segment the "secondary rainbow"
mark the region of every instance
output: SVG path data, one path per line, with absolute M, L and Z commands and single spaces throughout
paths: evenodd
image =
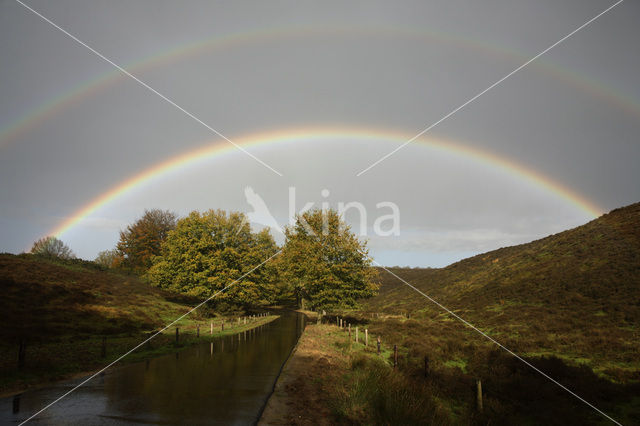
M 237 150 L 233 145 L 218 140 L 214 143 L 210 142 L 197 149 L 172 157 L 128 178 L 97 197 L 53 229 L 49 234 L 59 237 L 101 208 L 129 192 L 150 182 L 154 179 L 172 172 L 188 168 L 202 161 L 208 161 L 228 154 Z M 448 139 L 429 137 L 423 137 L 413 142 L 419 144 L 474 160 L 499 169 L 525 180 L 558 196 L 593 217 L 599 216 L 603 210 L 583 196 L 561 184 L 511 159 L 486 150 L 481 150 L 466 144 Z M 253 134 L 239 138 L 234 138 L 235 142 L 247 149 L 267 145 L 275 145 L 292 142 L 299 143 L 320 143 L 327 140 L 344 139 L 379 141 L 386 141 L 399 144 L 408 140 L 411 136 L 397 132 L 368 129 L 334 128 L 305 128 Z
M 320 27 L 268 28 L 217 35 L 210 38 L 178 45 L 150 55 L 140 60 L 124 64 L 124 68 L 135 74 L 139 75 L 147 71 L 171 64 L 186 58 L 212 51 L 262 43 L 272 43 L 304 37 L 321 36 L 325 37 L 348 36 L 374 36 L 391 37 L 395 36 L 410 37 L 428 42 L 444 42 L 460 48 L 508 59 L 514 67 L 531 58 L 531 52 L 526 54 L 502 47 L 445 33 L 407 28 L 377 26 L 373 27 Z M 0 130 L 0 147 L 5 146 L 22 134 L 37 127 L 41 123 L 68 108 L 79 103 L 93 95 L 97 95 L 114 84 L 129 78 L 116 69 L 114 69 L 87 80 L 32 109 Z M 531 69 L 543 72 L 564 83 L 600 99 L 632 116 L 640 117 L 640 105 L 632 98 L 613 89 L 584 76 L 544 61 L 541 58 L 530 65 Z

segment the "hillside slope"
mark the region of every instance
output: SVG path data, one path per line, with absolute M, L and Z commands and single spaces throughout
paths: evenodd
M 163 319 L 184 311 L 186 306 L 169 300 L 176 297 L 140 281 L 137 277 L 104 270 L 91 263 L 77 260 L 69 261 L 54 261 L 27 255 L 0 254 L 0 287 L 3 296 L 0 300 L 0 308 L 11 327 L 0 327 L 0 336 L 5 341 L 23 339 L 31 341 L 44 341 L 64 335 L 100 334 L 107 335 L 156 327 L 164 323 Z
M 506 345 L 528 355 L 553 355 L 592 367 L 595 371 L 618 380 L 640 379 L 636 349 L 640 339 L 640 202 L 613 211 L 585 225 L 526 244 L 500 249 L 463 260 L 442 269 L 415 269 L 393 268 L 393 272 Z M 446 329 L 450 329 L 451 316 L 382 269 L 380 295 L 364 303 L 365 315 L 375 312 L 407 315 L 432 325 L 448 323 Z M 456 323 L 454 329 L 465 328 L 462 324 Z

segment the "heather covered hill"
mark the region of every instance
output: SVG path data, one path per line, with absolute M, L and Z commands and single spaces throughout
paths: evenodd
M 176 296 L 152 287 L 134 276 L 106 270 L 90 262 L 78 260 L 53 260 L 30 255 L 1 254 L 0 259 L 0 286 L 3 296 L 0 300 L 0 308 L 9 326 L 0 328 L 4 340 L 24 339 L 32 341 L 48 340 L 63 335 L 79 335 L 112 334 L 156 327 L 164 323 L 167 318 L 185 311 L 185 306 L 175 301 Z
M 466 259 L 441 269 L 416 269 L 392 268 L 393 272 L 511 348 L 532 356 L 554 355 L 578 364 L 585 364 L 607 377 L 617 380 L 640 379 L 636 348 L 640 339 L 640 202 L 614 211 L 582 226 L 526 244 L 504 248 Z M 365 312 L 384 312 L 390 314 L 407 314 L 433 330 L 432 334 L 438 334 L 444 329 L 467 336 L 467 331 L 461 323 L 451 323 L 451 317 L 387 272 L 381 271 L 380 279 L 382 283 L 379 295 L 365 303 Z

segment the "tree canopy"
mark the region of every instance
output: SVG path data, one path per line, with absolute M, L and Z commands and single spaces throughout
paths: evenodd
M 119 266 L 123 260 L 121 255 L 117 249 L 110 250 L 106 250 L 99 252 L 97 256 L 94 261 L 96 263 L 106 268 L 113 268 Z
M 251 272 L 250 271 L 276 253 L 278 249 L 268 230 L 253 234 L 244 213 L 227 213 L 221 210 L 210 210 L 203 213 L 195 211 L 177 222 L 175 229 L 169 232 L 160 255 L 156 257 L 147 275 L 152 284 L 167 289 L 203 298 L 209 297 L 230 285 L 231 287 L 217 295 L 214 302 L 243 306 L 272 303 L 276 293 L 276 280 L 277 272 L 273 263 L 268 262 Z
M 152 265 L 152 261 L 154 257 L 160 255 L 162 243 L 166 240 L 168 234 L 176 225 L 176 215 L 168 210 L 153 209 L 144 211 L 143 216 L 125 230 L 120 232 L 120 239 L 117 245 L 117 249 L 122 258 L 122 266 L 136 270 L 140 272 L 144 271 Z
M 291 286 L 300 306 L 303 307 L 306 300 L 312 309 L 355 307 L 358 299 L 370 297 L 376 294 L 378 287 L 376 283 L 377 272 L 372 266 L 365 242 L 361 241 L 349 229 L 335 210 L 313 210 L 298 216 L 296 223 L 285 229 L 286 240 L 280 260 L 282 278 Z
M 53 236 L 47 236 L 36 241 L 32 246 L 31 253 L 37 255 L 54 258 L 69 259 L 75 258 L 75 254 L 73 252 L 65 243 Z

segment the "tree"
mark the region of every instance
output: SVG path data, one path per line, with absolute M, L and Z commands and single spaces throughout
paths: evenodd
M 272 303 L 276 291 L 275 270 L 272 265 L 265 264 L 251 272 L 250 271 L 276 253 L 278 249 L 268 229 L 257 234 L 251 232 L 250 226 L 244 214 L 210 210 L 203 213 L 195 211 L 178 221 L 176 228 L 170 232 L 163 246 L 161 256 L 157 257 L 146 275 L 151 283 L 159 287 L 199 297 L 203 299 L 218 293 L 215 300 L 246 307 L 251 305 Z M 232 284 L 230 288 L 221 293 L 223 289 Z
M 162 243 L 166 240 L 168 234 L 176 225 L 176 215 L 170 211 L 157 209 L 145 210 L 144 215 L 133 224 L 128 226 L 126 230 L 120 232 L 120 239 L 117 245 L 117 249 L 122 258 L 122 266 L 130 268 L 140 272 L 147 270 L 151 265 L 154 257 L 160 255 Z
M 285 229 L 286 239 L 280 261 L 283 279 L 291 285 L 299 305 L 304 308 L 305 300 L 309 302 L 311 309 L 355 307 L 359 299 L 370 297 L 376 294 L 378 286 L 375 282 L 378 273 L 371 265 L 372 261 L 368 254 L 366 243 L 359 240 L 334 210 L 312 210 L 298 216 L 295 224 Z
M 53 258 L 70 259 L 75 258 L 75 254 L 73 252 L 65 243 L 53 236 L 49 236 L 37 240 L 33 245 L 31 251 L 32 254 Z
M 122 262 L 122 257 L 120 253 L 116 248 L 112 250 L 106 250 L 99 252 L 97 256 L 94 261 L 96 263 L 104 267 L 109 268 L 113 268 L 119 266 Z

